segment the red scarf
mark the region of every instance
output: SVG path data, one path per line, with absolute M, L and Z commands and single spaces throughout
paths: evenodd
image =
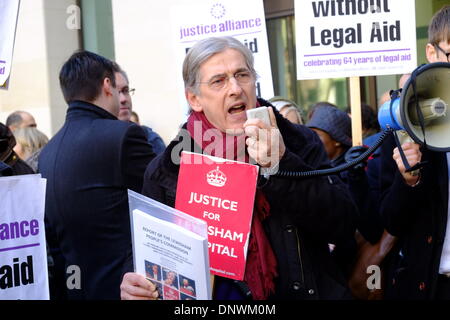
M 275 286 L 274 279 L 277 275 L 277 261 L 262 225 L 262 221 L 270 215 L 270 206 L 263 192 L 257 189 L 255 199 L 254 212 L 252 220 L 251 229 L 244 280 L 250 288 L 254 300 L 266 300 L 275 290 Z M 248 156 L 245 150 L 245 136 L 228 136 L 224 133 L 216 129 L 207 119 L 203 112 L 192 112 L 187 123 L 187 128 L 191 136 L 198 145 L 210 155 L 225 158 L 233 150 L 234 158 L 229 160 L 236 160 L 248 162 Z M 238 150 L 242 150 L 241 154 L 237 154 Z M 208 134 L 205 134 L 208 129 Z

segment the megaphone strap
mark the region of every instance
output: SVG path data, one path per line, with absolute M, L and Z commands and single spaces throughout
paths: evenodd
M 418 117 L 419 123 L 423 136 L 423 143 L 425 148 L 427 148 L 427 144 L 426 140 L 425 129 L 424 117 L 422 111 L 420 107 L 416 84 L 416 77 L 418 73 L 420 68 L 416 68 L 411 75 L 411 83 L 413 88 L 413 92 L 415 100 L 415 106 Z
M 395 142 L 399 151 L 400 156 L 402 160 L 402 162 L 406 169 L 405 172 L 409 172 L 413 175 L 417 175 L 418 174 L 418 170 L 425 166 L 428 162 L 429 161 L 423 161 L 418 163 L 411 167 L 408 162 L 405 155 L 400 143 L 400 141 L 397 134 L 397 131 L 393 130 L 392 132 L 394 137 Z
M 397 134 L 397 131 L 393 130 L 395 131 L 392 131 L 396 145 L 399 151 L 400 156 L 405 167 L 407 171 L 411 169 L 411 167 L 408 162 L 404 153 L 403 149 L 402 149 L 400 141 Z

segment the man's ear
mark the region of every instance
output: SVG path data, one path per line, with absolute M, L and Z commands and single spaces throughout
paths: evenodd
M 192 109 L 196 112 L 202 112 L 203 110 L 203 108 L 200 103 L 198 96 L 189 90 L 186 90 L 185 93 L 186 98 L 188 102 Z
M 112 94 L 112 90 L 113 88 L 112 83 L 110 78 L 106 77 L 107 78 L 104 78 L 102 86 L 102 92 L 107 96 L 111 96 Z
M 435 46 L 431 45 L 433 44 L 428 43 L 426 46 L 426 56 L 429 63 L 431 63 L 437 61 L 437 54 Z

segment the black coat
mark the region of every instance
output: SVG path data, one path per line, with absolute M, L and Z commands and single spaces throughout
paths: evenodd
M 261 177 L 259 183 L 271 206 L 271 216 L 263 222 L 278 262 L 278 277 L 276 283 L 276 295 L 272 298 L 285 299 L 341 299 L 350 297 L 344 277 L 329 253 L 328 243 L 338 244 L 347 238 L 352 237 L 355 231 L 354 219 L 356 208 L 346 188 L 338 178 L 326 177 L 298 180 L 293 180 L 270 177 L 268 181 Z M 146 170 L 143 190 L 143 194 L 174 208 L 179 165 L 172 160 L 177 160 L 181 151 L 180 144 L 190 151 L 202 153 L 199 147 L 192 140 L 185 129 L 170 143 L 165 152 L 153 160 Z M 329 167 L 329 163 L 321 141 L 314 132 L 305 126 L 295 125 L 286 120 L 274 109 L 275 115 L 286 146 L 286 152 L 280 162 L 280 170 L 301 171 Z M 266 101 L 260 100 L 260 105 L 268 105 Z
M 16 145 L 16 141 L 14 135 L 8 127 L 2 123 L 0 123 L 0 162 L 7 166 L 2 166 L 3 175 L 20 175 L 33 174 L 35 173 L 31 167 L 24 161 L 19 158 L 13 149 Z
M 131 246 L 131 241 L 127 189 L 141 192 L 144 170 L 154 155 L 142 129 L 134 124 L 117 120 L 114 116 L 103 109 L 91 104 L 78 101 L 70 104 L 64 125 L 41 152 L 39 159 L 39 171 L 47 181 L 45 216 L 47 239 L 50 250 L 55 259 L 56 268 L 59 274 L 55 275 L 57 288 L 62 291 L 66 284 L 64 277 L 74 275 L 73 271 L 66 274 L 67 267 L 73 265 L 79 266 L 81 273 L 81 290 L 67 290 L 67 297 L 77 299 L 120 299 L 120 284 L 127 253 Z
M 420 184 L 414 187 L 406 185 L 392 157 L 392 153 L 395 146 L 394 140 L 391 136 L 382 146 L 381 159 L 381 176 L 380 184 L 382 192 L 381 214 L 387 231 L 393 235 L 399 237 L 398 248 L 399 252 L 393 259 L 393 263 L 389 268 L 389 277 L 386 298 L 413 299 L 432 299 L 435 294 L 440 258 L 446 229 L 448 200 L 448 178 L 447 161 L 445 153 L 422 150 L 422 161 L 430 161 L 422 170 Z

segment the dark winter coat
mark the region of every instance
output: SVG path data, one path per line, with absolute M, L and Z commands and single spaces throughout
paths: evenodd
M 395 146 L 394 140 L 391 136 L 382 146 L 381 159 L 381 177 L 380 184 L 382 192 L 381 214 L 388 232 L 399 238 L 398 247 L 399 252 L 393 259 L 393 263 L 390 267 L 388 287 L 386 293 L 386 298 L 409 299 L 432 299 L 435 293 L 441 254 L 446 231 L 448 199 L 448 172 L 446 154 L 426 150 L 422 150 L 422 161 L 429 161 L 427 165 L 421 170 L 421 182 L 415 187 L 408 186 L 404 181 L 392 157 L 393 150 Z
M 0 123 L 0 162 L 4 164 L 0 168 L 0 170 L 4 176 L 11 175 L 20 175 L 33 174 L 35 173 L 31 167 L 24 161 L 19 158 L 13 149 L 16 145 L 16 141 L 14 135 L 8 127 L 2 123 Z
M 42 150 L 39 159 L 39 171 L 47 181 L 47 188 L 45 214 L 46 234 L 50 251 L 55 259 L 55 269 L 60 272 L 54 276 L 60 293 L 67 291 L 68 298 L 79 299 L 119 299 L 121 278 L 127 254 L 131 247 L 131 238 L 127 190 L 141 191 L 144 172 L 147 164 L 155 157 L 142 129 L 137 125 L 119 120 L 103 109 L 89 103 L 77 101 L 70 104 L 64 125 Z M 67 290 L 65 277 L 74 275 L 74 268 L 67 270 L 68 266 L 79 266 L 81 281 L 81 289 Z
M 270 204 L 271 216 L 264 221 L 264 226 L 277 259 L 279 276 L 276 280 L 276 293 L 273 298 L 278 299 L 338 299 L 351 298 L 345 279 L 329 253 L 328 243 L 338 244 L 355 233 L 356 208 L 345 186 L 337 177 L 325 177 L 294 180 L 272 177 L 267 180 L 261 177 L 258 186 L 264 193 Z M 200 147 L 196 145 L 187 133 L 185 125 L 179 135 L 170 143 L 165 152 L 153 160 L 147 168 L 144 181 L 143 194 L 174 208 L 179 167 L 173 160 L 178 160 L 181 151 L 180 142 L 189 151 L 201 153 Z M 314 132 L 305 126 L 295 125 L 286 120 L 274 109 L 278 126 L 282 134 L 286 147 L 286 152 L 280 162 L 280 170 L 289 171 L 301 171 L 329 167 L 329 163 L 321 141 Z M 269 105 L 267 101 L 259 100 L 261 105 Z

